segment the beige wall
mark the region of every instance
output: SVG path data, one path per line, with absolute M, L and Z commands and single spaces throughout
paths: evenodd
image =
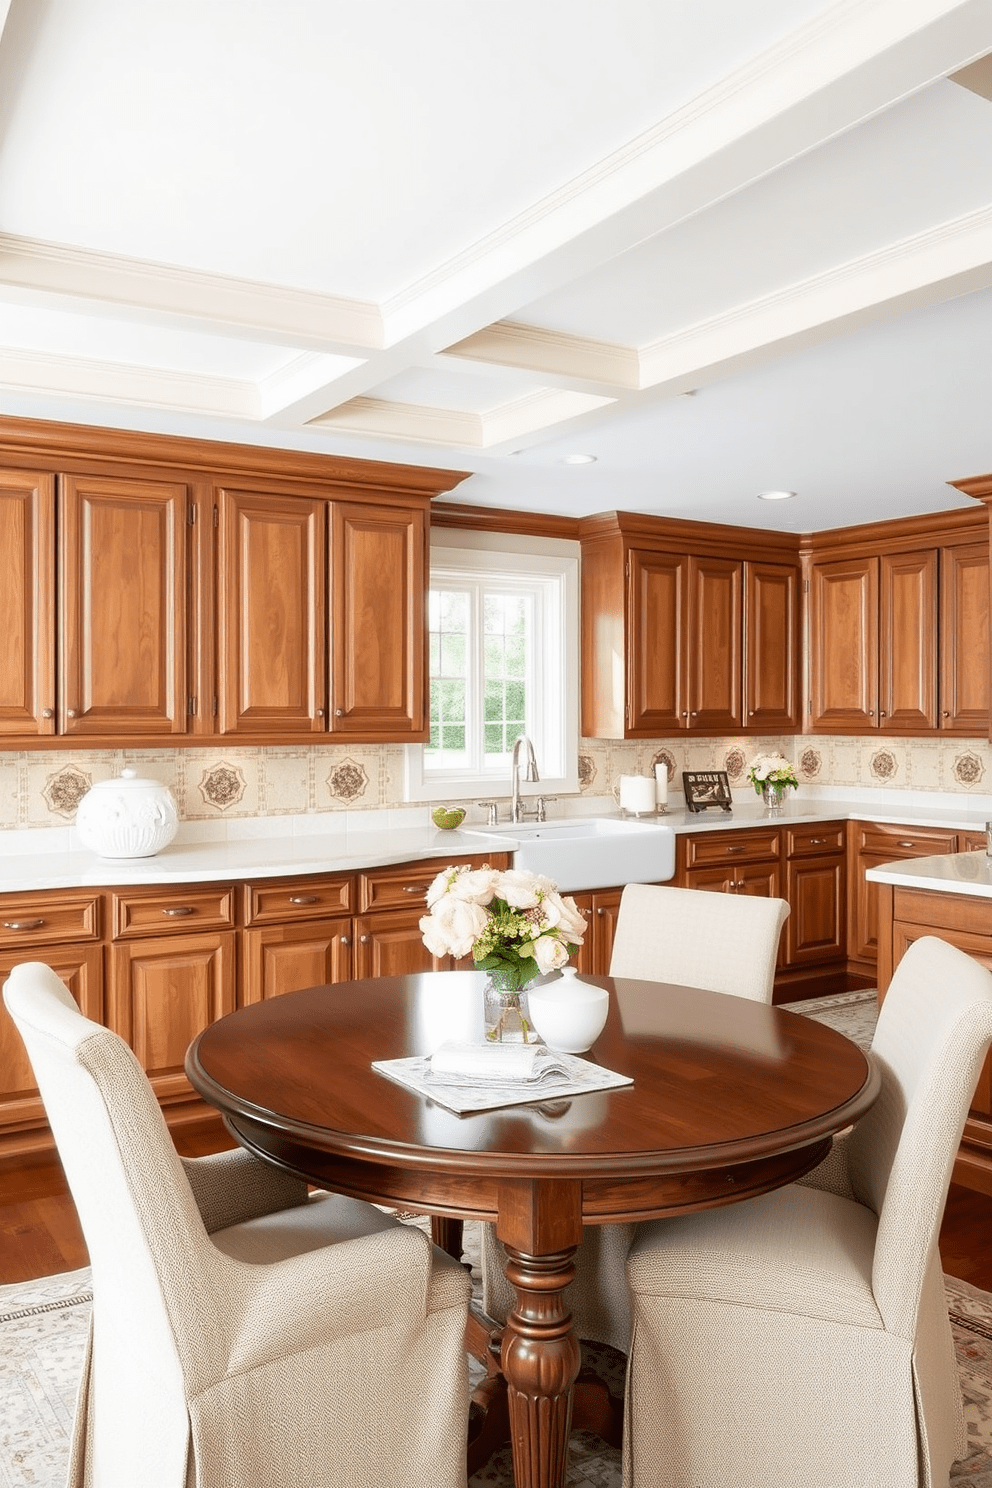
M 0 752 L 0 829 L 69 826 L 80 796 L 94 781 L 112 778 L 128 765 L 171 786 L 183 821 L 203 821 L 309 813 L 372 810 L 403 806 L 403 747 L 350 744 L 238 749 L 223 747 L 154 751 Z M 953 792 L 963 797 L 992 794 L 992 748 L 988 740 L 810 737 L 771 739 L 680 739 L 648 741 L 581 740 L 580 749 L 581 794 L 599 797 L 610 794 L 621 773 L 650 773 L 657 757 L 666 757 L 675 793 L 684 769 L 725 768 L 735 788 L 746 790 L 746 764 L 755 752 L 777 748 L 795 762 L 800 784 Z

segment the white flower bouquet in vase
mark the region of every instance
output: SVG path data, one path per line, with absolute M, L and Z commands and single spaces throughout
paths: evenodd
M 473 869 L 467 866 L 452 866 L 439 873 L 425 895 L 430 912 L 419 920 L 424 944 L 433 955 L 463 958 L 470 954 L 478 968 L 489 973 L 485 989 L 486 1039 L 502 1042 L 529 1042 L 533 1036 L 524 998 L 526 986 L 540 976 L 563 967 L 582 944 L 586 927 L 584 918 L 572 898 L 560 895 L 553 880 L 522 870 Z
M 763 798 L 767 812 L 772 815 L 782 810 L 789 788 L 798 788 L 798 782 L 793 765 L 779 753 L 767 753 L 757 755 L 748 768 L 747 777 L 758 795 Z

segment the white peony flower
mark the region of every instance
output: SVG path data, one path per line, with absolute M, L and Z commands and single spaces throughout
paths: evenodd
M 432 914 L 420 921 L 425 944 L 432 954 L 441 955 L 449 954 L 459 959 L 470 954 L 477 939 L 486 926 L 488 918 L 485 910 L 481 905 L 470 900 L 460 900 L 449 894 L 436 905 Z
M 537 876 L 524 870 L 516 870 L 510 869 L 499 874 L 498 894 L 512 908 L 525 910 L 535 908 L 541 900 L 539 880 Z
M 495 870 L 485 868 L 473 870 L 461 870 L 450 887 L 449 896 L 454 900 L 482 905 L 488 905 L 496 895 L 501 875 Z

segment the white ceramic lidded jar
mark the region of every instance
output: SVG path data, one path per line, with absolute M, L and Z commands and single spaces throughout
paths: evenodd
M 607 990 L 578 977 L 574 967 L 564 967 L 555 980 L 528 988 L 528 1005 L 533 1026 L 549 1048 L 576 1054 L 588 1052 L 605 1027 L 609 1010 L 609 995 Z
M 119 778 L 96 783 L 80 800 L 75 825 L 82 845 L 102 857 L 120 859 L 152 856 L 171 843 L 178 831 L 178 813 L 175 800 L 169 788 L 155 779 L 138 777 L 134 769 L 125 769 Z

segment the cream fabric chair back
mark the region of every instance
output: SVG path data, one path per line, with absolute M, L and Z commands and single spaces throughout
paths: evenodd
M 790 908 L 783 899 L 717 893 L 672 887 L 632 884 L 623 889 L 610 967 L 610 976 L 665 981 L 771 1003 L 780 934 Z
M 356 1200 L 325 1194 L 307 1195 L 307 1185 L 240 1150 L 198 1159 L 179 1158 L 148 1080 L 131 1050 L 116 1034 L 84 1018 L 58 976 L 41 962 L 15 966 L 4 988 L 4 1001 L 27 1047 L 90 1252 L 94 1294 L 92 1339 L 77 1409 L 68 1488 L 279 1488 L 304 1481 L 313 1488 L 369 1488 L 387 1480 L 464 1485 L 468 1400 L 464 1333 L 470 1285 L 462 1267 L 433 1249 L 425 1235 Z
M 845 1142 L 849 1180 L 856 1199 L 874 1211 L 879 1219 L 872 1279 L 873 1292 L 888 1331 L 912 1338 L 926 1267 L 935 1247 L 953 1165 L 971 1100 L 992 1033 L 992 973 L 976 960 L 938 938 L 927 936 L 912 944 L 899 964 L 881 1008 L 871 1051 L 882 1075 L 882 1093 Z

